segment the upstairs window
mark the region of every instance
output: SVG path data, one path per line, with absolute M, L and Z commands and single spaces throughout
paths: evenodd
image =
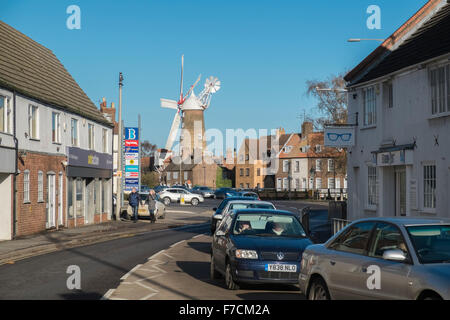
M 450 112 L 450 65 L 437 68 L 430 71 L 431 100 L 431 104 L 432 114 L 434 115 L 447 112 Z
M 374 87 L 369 87 L 371 88 L 368 88 L 363 91 L 364 103 L 364 125 L 366 126 L 375 125 L 377 120 L 376 113 L 376 95 Z
M 88 142 L 89 148 L 90 150 L 94 150 L 95 146 L 94 139 L 94 125 L 92 124 L 88 124 Z
M 52 142 L 55 143 L 60 143 L 60 114 L 58 113 L 52 112 Z
M 378 184 L 377 167 L 372 166 L 368 166 L 368 205 L 371 206 L 376 206 L 378 203 Z
M 6 97 L 2 96 L 0 96 L 0 132 L 7 133 L 12 133 L 11 126 L 12 120 L 12 116 L 10 104 L 10 99 Z
M 328 172 L 334 172 L 335 170 L 335 164 L 333 159 L 328 159 Z
M 28 112 L 29 122 L 29 137 L 32 139 L 39 139 L 39 129 L 38 125 L 39 121 L 38 112 L 38 107 L 30 104 Z
M 108 134 L 107 129 L 102 129 L 102 151 L 103 153 L 107 153 L 108 151 Z
M 317 159 L 316 162 L 316 171 L 318 172 L 322 171 L 322 161 L 319 159 Z
M 424 195 L 424 208 L 433 209 L 437 208 L 436 207 L 436 166 L 434 165 L 425 165 L 423 168 L 424 175 L 423 181 L 424 189 L 423 191 Z
M 71 142 L 72 146 L 78 146 L 78 120 L 74 119 L 71 119 Z
M 283 172 L 288 172 L 289 170 L 289 161 L 287 160 L 283 160 Z

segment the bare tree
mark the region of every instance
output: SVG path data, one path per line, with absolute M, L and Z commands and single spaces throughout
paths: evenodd
M 147 140 L 146 140 L 141 143 L 141 151 L 144 157 L 145 156 L 152 156 L 157 148 L 157 145 L 153 144 L 152 144 Z
M 317 107 L 322 116 L 315 119 L 316 124 L 321 128 L 326 124 L 343 124 L 347 123 L 348 114 L 347 113 L 347 94 L 344 90 L 345 88 L 345 81 L 342 74 L 337 75 L 332 75 L 324 80 L 309 80 L 306 82 L 307 86 L 307 94 L 314 97 L 318 100 Z

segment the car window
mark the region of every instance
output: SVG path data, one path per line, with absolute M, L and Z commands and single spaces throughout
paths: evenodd
M 218 230 L 222 231 L 222 232 L 226 233 L 227 230 L 229 230 L 230 224 L 231 226 L 232 218 L 231 216 L 226 216 L 221 222 L 218 228 Z
M 352 253 L 359 254 L 365 254 L 366 252 L 368 241 L 372 230 L 376 222 L 362 222 L 356 224 L 352 226 L 341 236 L 334 241 L 329 247 L 331 249 Z
M 424 264 L 433 263 L 450 263 L 450 225 L 428 225 L 424 226 L 415 226 L 407 227 L 408 234 L 413 244 L 415 250 L 419 259 L 420 263 Z
M 408 250 L 406 244 L 399 228 L 391 224 L 387 223 L 377 223 L 372 239 L 368 255 L 373 257 L 382 258 L 384 251 L 389 250 L 397 249 L 402 250 L 408 257 L 409 255 Z

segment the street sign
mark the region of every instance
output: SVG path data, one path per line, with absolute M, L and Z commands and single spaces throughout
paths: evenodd
M 139 132 L 138 128 L 132 127 L 128 127 L 126 128 L 125 129 L 125 140 L 139 140 Z
M 124 150 L 125 154 L 135 153 L 138 154 L 139 152 L 139 148 L 137 147 L 133 147 L 125 146 Z
M 139 178 L 140 174 L 139 157 L 139 129 L 132 127 L 128 127 L 124 129 L 125 134 L 124 147 L 125 171 L 125 191 L 131 191 L 133 187 L 139 189 Z
M 138 160 L 136 159 L 126 159 L 126 166 L 137 166 L 138 164 Z
M 128 147 L 138 147 L 139 145 L 139 141 L 137 140 L 125 140 L 125 146 Z
M 355 145 L 355 127 L 329 127 L 325 127 L 324 132 L 324 146 L 331 147 L 336 147 L 341 148 L 346 147 L 350 147 Z

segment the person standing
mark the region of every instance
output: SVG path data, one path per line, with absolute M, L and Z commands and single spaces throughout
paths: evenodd
M 132 191 L 129 196 L 129 204 L 132 208 L 134 219 L 134 223 L 136 223 L 138 219 L 138 209 L 140 200 L 140 196 L 138 192 L 137 194 L 136 188 L 133 188 Z
M 155 223 L 156 221 L 155 213 L 156 207 L 156 195 L 154 189 L 150 190 L 148 200 L 148 207 L 151 223 Z

